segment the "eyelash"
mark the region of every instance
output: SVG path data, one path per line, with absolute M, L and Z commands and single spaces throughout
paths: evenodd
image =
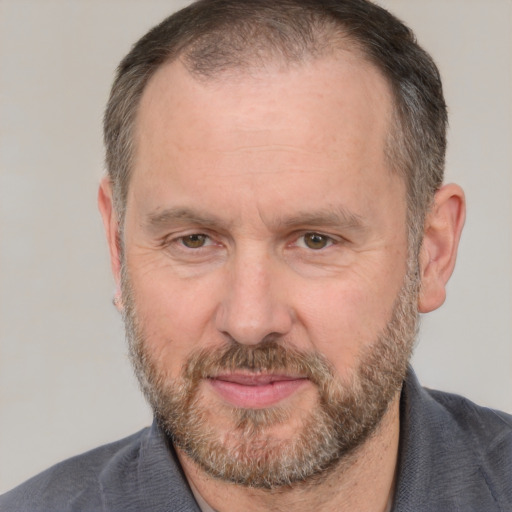
M 309 249 L 315 252 L 321 251 L 339 243 L 339 241 L 332 237 L 323 233 L 315 231 L 300 232 L 302 233 L 294 239 L 293 244 L 297 247 L 305 249 Z M 165 241 L 165 245 L 169 245 L 173 243 L 179 244 L 180 248 L 187 251 L 200 251 L 211 245 L 216 245 L 212 241 L 212 237 L 205 233 L 198 232 L 181 236 L 171 240 Z M 187 246 L 185 240 L 192 240 L 194 237 L 202 239 L 205 243 L 202 244 L 195 247 Z M 324 245 L 320 247 L 313 247 L 309 246 L 306 237 L 311 237 L 309 241 L 315 237 L 320 240 L 321 244 L 324 241 Z M 298 244 L 300 240 L 302 240 L 302 244 Z
M 203 239 L 201 240 L 207 241 L 212 239 L 207 235 L 203 233 L 194 233 L 180 237 L 177 239 L 181 244 L 183 246 L 187 248 L 188 249 L 196 250 L 204 247 L 206 245 L 200 245 L 196 247 L 190 247 L 185 244 L 185 240 L 187 239 L 193 243 L 193 239 L 194 237 L 200 240 Z M 206 244 L 209 245 L 211 244 Z
M 296 240 L 296 243 L 302 239 L 304 244 L 304 248 L 306 248 L 315 251 L 320 251 L 327 248 L 332 246 L 338 243 L 338 241 L 332 237 L 328 235 L 319 232 L 313 231 L 303 232 Z M 314 237 L 322 239 L 323 242 L 325 242 L 325 245 L 321 247 L 316 247 L 316 248 L 308 246 L 306 240 L 309 235 L 312 239 Z

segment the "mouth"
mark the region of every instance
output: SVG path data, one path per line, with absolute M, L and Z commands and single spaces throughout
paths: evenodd
M 241 408 L 254 408 L 254 409 L 271 407 L 291 396 L 307 383 L 308 379 L 304 377 L 297 376 L 274 374 L 234 373 L 216 375 L 208 378 L 209 384 L 220 397 L 230 405 Z

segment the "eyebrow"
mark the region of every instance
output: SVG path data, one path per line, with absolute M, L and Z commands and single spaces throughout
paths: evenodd
M 144 223 L 149 229 L 154 230 L 170 225 L 178 223 L 188 223 L 200 226 L 226 226 L 226 222 L 216 215 L 204 214 L 196 210 L 184 207 L 178 207 L 176 208 L 170 208 L 151 213 L 147 217 Z
M 334 207 L 311 212 L 301 212 L 288 218 L 281 219 L 279 223 L 289 228 L 302 225 L 333 227 L 341 227 L 357 231 L 361 231 L 366 230 L 367 226 L 362 216 L 355 213 L 347 211 L 344 207 Z
M 362 217 L 341 207 L 335 207 L 311 211 L 299 212 L 289 217 L 277 216 L 263 222 L 268 226 L 277 230 L 284 228 L 289 229 L 304 226 L 311 226 L 341 228 L 357 231 L 363 231 L 367 230 L 367 225 Z M 177 207 L 157 211 L 147 215 L 144 225 L 151 231 L 156 231 L 177 224 L 191 224 L 203 227 L 213 227 L 228 230 L 232 224 L 213 214 L 205 214 L 198 210 L 185 207 Z

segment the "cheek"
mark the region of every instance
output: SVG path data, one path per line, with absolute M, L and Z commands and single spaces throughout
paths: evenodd
M 203 348 L 213 344 L 215 338 L 211 329 L 212 319 L 215 313 L 215 302 L 213 295 L 214 285 L 203 281 L 200 285 L 192 280 L 183 280 L 173 277 L 171 273 L 159 273 L 155 275 L 148 274 L 131 277 L 131 284 L 137 318 L 141 326 L 146 348 L 160 368 L 165 368 L 168 375 L 175 377 L 180 374 L 184 362 L 197 347 Z
M 381 289 L 375 284 L 363 287 L 352 283 L 344 283 L 337 286 L 332 285 L 317 291 L 313 290 L 303 299 L 297 311 L 300 319 L 300 323 L 306 334 L 313 349 L 324 355 L 334 366 L 341 377 L 348 374 L 357 366 L 358 358 L 364 348 L 374 343 L 391 318 L 394 301 L 396 294 L 389 290 Z

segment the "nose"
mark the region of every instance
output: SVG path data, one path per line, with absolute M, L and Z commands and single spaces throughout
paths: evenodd
M 271 338 L 279 338 L 290 332 L 293 324 L 293 315 L 291 307 L 288 303 L 284 275 L 279 270 L 277 262 L 273 262 L 271 258 L 266 254 L 257 255 L 253 252 L 245 257 L 238 255 L 227 272 L 227 277 L 224 287 L 224 294 L 220 301 L 216 317 L 216 328 L 223 334 L 241 344 L 250 345 L 255 345 Z

